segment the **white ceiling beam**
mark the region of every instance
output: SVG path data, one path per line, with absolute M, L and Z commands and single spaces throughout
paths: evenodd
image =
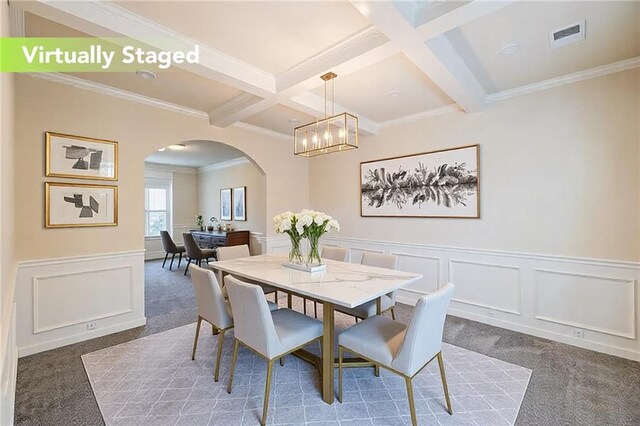
M 196 44 L 200 47 L 200 64 L 181 64 L 179 67 L 204 77 L 211 79 L 257 96 L 264 97 L 276 92 L 275 77 L 271 74 L 239 60 L 140 16 L 112 3 L 104 1 L 63 1 L 37 0 L 26 2 L 19 2 L 20 7 L 25 10 L 71 27 L 94 36 L 104 36 L 104 29 L 114 33 L 140 41 L 156 49 L 175 51 L 186 51 L 193 50 Z

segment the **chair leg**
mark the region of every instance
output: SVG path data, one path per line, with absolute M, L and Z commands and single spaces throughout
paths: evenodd
M 437 354 L 438 363 L 442 381 L 445 398 L 447 406 L 447 410 L 449 414 L 453 414 L 449 394 L 448 388 L 446 380 L 443 357 L 442 356 L 442 351 Z
M 307 299 L 305 298 L 303 298 L 303 312 L 306 317 L 307 314 Z
M 220 366 L 223 350 L 224 339 L 225 331 L 224 329 L 221 329 L 219 335 L 218 341 L 217 356 L 215 368 L 214 378 L 214 382 L 218 382 L 219 378 L 219 374 Z
M 179 259 L 177 268 L 179 269 L 181 264 L 182 257 L 182 253 L 179 253 Z
M 231 394 L 233 381 L 234 372 L 239 348 L 239 344 L 240 342 L 236 339 L 235 338 L 234 348 L 232 358 L 231 368 L 230 370 L 229 381 L 227 391 L 228 394 Z
M 202 259 L 198 259 L 197 262 L 197 266 L 200 267 L 202 266 Z
M 274 302 L 277 306 L 278 304 L 278 293 L 277 289 L 274 293 Z
M 396 320 L 394 309 L 392 306 L 390 309 L 391 316 L 393 320 Z
M 406 388 L 407 390 L 407 395 L 410 409 L 412 424 L 413 426 L 417 426 L 417 421 L 413 391 L 412 386 L 412 379 L 408 377 L 405 377 Z
M 168 256 L 169 253 L 166 253 L 162 266 L 162 268 L 164 268 L 167 260 Z
M 355 323 L 357 324 L 359 321 L 358 317 L 355 317 Z
M 380 367 L 376 364 L 374 367 L 374 373 L 375 377 L 379 377 L 380 375 Z
M 314 301 L 314 318 L 316 318 L 317 320 L 318 315 L 317 304 L 318 303 Z
M 273 359 L 268 361 L 267 371 L 264 400 L 263 407 L 263 412 L 261 424 L 262 426 L 266 425 L 267 416 L 269 401 L 270 388 L 271 384 L 273 365 Z
M 175 253 L 173 253 L 172 256 L 169 269 L 170 269 L 170 271 L 172 270 L 172 266 L 175 258 Z
M 343 356 L 343 349 L 340 345 L 339 347 L 338 354 L 338 375 L 339 381 L 338 396 L 338 400 L 341 404 L 343 401 L 343 368 L 342 364 Z
M 198 320 L 197 321 L 195 337 L 193 347 L 192 356 L 192 360 L 195 360 L 195 356 L 199 335 L 199 333 L 202 321 L 202 317 L 198 316 Z
M 184 274 L 186 277 L 189 268 L 190 262 L 191 264 L 191 259 L 189 258 L 187 258 L 187 264 L 185 269 Z
M 285 365 L 284 356 L 282 357 L 280 357 L 279 361 L 281 366 L 284 366 Z

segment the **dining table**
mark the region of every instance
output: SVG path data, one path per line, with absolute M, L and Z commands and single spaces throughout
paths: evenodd
M 219 274 L 220 279 L 224 273 L 270 286 L 287 293 L 288 307 L 292 306 L 292 296 L 299 296 L 322 304 L 323 335 L 321 349 L 321 357 L 303 349 L 296 351 L 295 355 L 318 366 L 321 376 L 321 392 L 323 401 L 329 404 L 334 403 L 334 369 L 336 365 L 335 354 L 335 325 L 334 312 L 336 307 L 352 308 L 376 300 L 377 314 L 382 314 L 380 301 L 382 296 L 407 286 L 419 279 L 423 276 L 415 273 L 351 263 L 322 259 L 327 268 L 323 271 L 311 272 L 295 269 L 285 266 L 288 260 L 287 254 L 266 254 L 210 263 L 210 267 Z M 374 365 L 356 358 L 346 360 L 347 365 L 350 361 L 355 366 Z

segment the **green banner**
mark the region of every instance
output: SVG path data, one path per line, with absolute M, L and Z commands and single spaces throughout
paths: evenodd
M 0 72 L 129 72 L 141 69 L 156 71 L 165 71 L 175 65 L 199 63 L 199 46 L 195 45 L 187 51 L 175 51 L 161 50 L 147 46 L 138 41 L 127 38 L 0 38 Z

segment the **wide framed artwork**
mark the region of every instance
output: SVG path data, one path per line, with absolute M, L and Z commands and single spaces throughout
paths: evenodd
M 479 170 L 479 145 L 472 145 L 365 162 L 360 163 L 361 216 L 366 217 L 469 218 L 476 219 L 480 217 Z
M 240 221 L 246 221 L 246 186 L 233 188 L 233 197 L 232 195 L 233 203 L 233 220 Z
M 48 182 L 45 185 L 45 228 L 82 227 L 116 226 L 118 222 L 118 186 Z
M 232 188 L 225 188 L 220 190 L 220 220 L 232 221 Z
M 110 180 L 114 181 L 118 179 L 118 143 L 114 141 L 58 133 L 45 132 L 46 156 L 46 177 L 57 177 L 98 180 Z

